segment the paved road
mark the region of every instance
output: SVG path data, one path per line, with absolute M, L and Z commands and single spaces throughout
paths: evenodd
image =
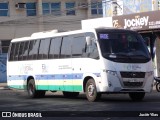
M 28 98 L 27 93 L 24 91 L 10 90 L 6 89 L 4 90 L 0 90 L 0 111 L 19 112 L 26 112 L 30 111 L 32 112 L 34 111 L 42 113 L 42 117 L 41 120 L 47 113 L 47 116 L 56 116 L 56 119 L 64 119 L 62 118 L 63 116 L 67 117 L 65 119 L 71 119 L 69 118 L 76 119 L 74 118 L 79 119 L 88 120 L 88 117 L 94 119 L 99 118 L 97 119 L 106 120 L 117 120 L 121 119 L 130 120 L 143 120 L 141 119 L 148 120 L 155 120 L 159 118 L 160 119 L 160 93 L 154 91 L 150 94 L 146 94 L 145 99 L 141 102 L 135 102 L 131 101 L 127 94 L 118 94 L 110 95 L 112 94 L 107 95 L 103 95 L 101 100 L 97 102 L 88 102 L 84 94 L 80 94 L 79 98 L 74 99 L 70 99 L 66 98 L 63 97 L 62 93 L 58 92 L 58 93 L 47 92 L 45 98 L 37 99 L 32 99 Z M 152 115 L 158 115 L 159 117 L 137 117 L 140 115 L 138 114 L 147 115 L 152 113 L 155 113 Z M 120 111 L 121 112 L 116 112 L 116 111 Z M 126 116 L 130 116 L 129 118 Z M 122 117 L 118 117 L 121 116 L 122 114 Z

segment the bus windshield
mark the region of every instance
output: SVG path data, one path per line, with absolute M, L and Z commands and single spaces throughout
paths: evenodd
M 112 31 L 113 32 L 103 31 L 102 31 L 97 33 L 98 37 L 98 41 L 99 41 L 102 54 L 103 57 L 110 60 L 117 62 L 128 63 L 136 62 L 137 63 L 141 63 L 148 62 L 151 58 L 148 50 L 142 38 L 138 33 L 130 31 L 120 31 L 116 32 Z

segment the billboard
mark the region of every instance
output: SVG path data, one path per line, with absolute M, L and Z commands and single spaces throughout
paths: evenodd
M 151 11 L 152 9 L 152 0 L 123 0 L 123 14 L 129 14 L 141 12 Z
M 127 15 L 117 16 L 113 16 L 113 22 L 112 20 L 113 27 L 120 28 L 135 30 L 147 30 L 156 29 L 160 29 L 160 21 L 159 17 L 160 15 L 160 11 L 149 11 L 151 12 L 146 12 L 133 14 Z

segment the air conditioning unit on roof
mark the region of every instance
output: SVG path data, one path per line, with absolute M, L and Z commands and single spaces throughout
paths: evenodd
M 26 3 L 16 3 L 15 6 L 16 9 L 25 9 L 26 7 Z
M 85 9 L 89 8 L 88 7 L 88 3 L 84 2 L 80 2 L 79 4 L 78 2 L 78 8 Z

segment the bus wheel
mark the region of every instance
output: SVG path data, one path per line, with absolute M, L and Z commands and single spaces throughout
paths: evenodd
M 80 92 L 69 92 L 63 91 L 63 95 L 68 98 L 73 98 L 78 97 L 79 93 Z
M 85 93 L 86 91 L 86 96 L 88 100 L 88 101 L 93 102 L 99 100 L 101 96 L 101 93 L 98 93 L 96 87 L 95 83 L 93 79 L 89 79 L 86 84 L 86 85 L 85 89 L 86 87 L 85 91 L 86 89 Z
M 30 79 L 27 85 L 27 91 L 30 98 L 34 98 L 43 97 L 45 96 L 45 91 L 41 90 L 36 90 L 35 85 L 35 81 L 32 79 Z
M 142 101 L 145 95 L 145 92 L 132 92 L 134 93 L 129 93 L 130 98 L 134 101 Z
M 160 85 L 159 81 L 156 85 L 156 89 L 159 93 L 160 91 Z

